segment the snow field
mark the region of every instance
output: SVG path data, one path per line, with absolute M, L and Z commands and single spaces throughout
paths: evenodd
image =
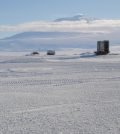
M 78 55 L 72 55 L 62 56 L 58 55 L 56 56 L 35 57 L 29 56 L 4 56 L 0 58 L 0 134 L 67 134 L 119 134 L 120 132 L 120 76 L 120 55 L 111 55 L 94 57 L 86 57 L 82 58 Z

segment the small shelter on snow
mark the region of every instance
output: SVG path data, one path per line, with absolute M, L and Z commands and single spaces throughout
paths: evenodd
M 48 50 L 47 53 L 47 55 L 55 55 L 55 50 Z
M 98 55 L 104 55 L 109 53 L 109 41 L 107 40 L 103 40 L 105 41 L 98 41 L 97 44 L 97 52 L 94 52 Z

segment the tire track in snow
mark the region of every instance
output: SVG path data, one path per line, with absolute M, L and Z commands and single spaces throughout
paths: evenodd
M 46 86 L 58 86 L 71 85 L 83 83 L 90 83 L 104 81 L 108 81 L 113 80 L 111 81 L 116 80 L 120 80 L 120 77 L 108 77 L 104 78 L 100 78 L 88 79 L 90 78 L 86 79 L 65 79 L 49 80 L 22 80 L 14 81 L 16 80 L 10 81 L 0 81 L 0 86 L 13 86 L 11 87 L 16 86 L 30 86 L 39 85 L 43 86 L 41 85 Z
M 73 84 L 82 83 L 82 81 L 81 80 L 69 79 L 60 79 L 58 80 L 25 80 L 21 81 L 23 80 L 17 81 L 0 81 L 0 86 L 5 86 L 3 85 L 12 86 L 16 86 L 20 85 L 20 86 L 35 85 L 51 85 L 55 86 L 58 85 L 56 86 L 63 85 L 69 85 Z

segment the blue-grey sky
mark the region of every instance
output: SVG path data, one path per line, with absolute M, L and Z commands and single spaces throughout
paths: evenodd
M 60 17 L 71 16 L 81 13 L 82 13 L 86 16 L 98 18 L 102 18 L 119 19 L 120 17 L 119 12 L 120 14 L 120 0 L 0 0 L 0 24 L 13 24 L 25 22 L 43 20 L 53 20 Z
M 91 17 L 101 19 L 112 19 L 112 20 L 116 19 L 120 19 L 120 14 L 119 16 L 120 10 L 120 0 L 0 0 L 0 38 L 7 36 L 8 36 L 14 33 L 20 32 L 23 30 L 14 30 L 22 28 L 20 29 L 27 28 L 23 25 L 26 23 L 36 22 L 41 21 L 51 22 L 51 21 L 56 19 L 56 18 L 73 16 L 79 14 L 84 14 L 86 18 L 87 17 Z M 17 25 L 19 24 L 21 26 L 11 27 L 12 26 Z M 26 25 L 27 27 L 29 25 L 27 23 Z M 32 23 L 32 26 L 29 26 L 30 27 L 34 26 L 33 25 Z M 36 23 L 34 23 L 34 24 L 35 27 Z M 39 24 L 36 25 L 41 25 L 41 23 Z

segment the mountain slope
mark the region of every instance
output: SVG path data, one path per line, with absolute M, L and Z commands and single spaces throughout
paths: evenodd
M 18 34 L 17 34 L 13 36 L 0 40 L 0 51 L 32 51 L 38 49 L 46 50 L 51 49 L 71 48 L 77 48 L 82 47 L 80 48 L 88 47 L 88 42 L 85 40 L 85 42 L 83 41 L 84 39 L 78 38 L 81 36 L 82 38 L 83 34 L 85 36 L 88 34 L 86 33 L 82 34 L 84 33 L 67 32 L 26 32 Z M 89 46 L 90 48 L 92 43 L 93 44 L 92 42 L 91 45 L 89 40 Z
M 25 32 L 13 35 L 13 36 L 5 38 L 3 39 L 5 40 L 20 39 L 36 38 L 51 38 L 62 37 L 66 37 L 76 35 L 78 34 L 74 32 L 75 33 L 71 32 L 51 32 L 47 31 L 49 32 L 34 31 L 29 31 L 31 32 Z

